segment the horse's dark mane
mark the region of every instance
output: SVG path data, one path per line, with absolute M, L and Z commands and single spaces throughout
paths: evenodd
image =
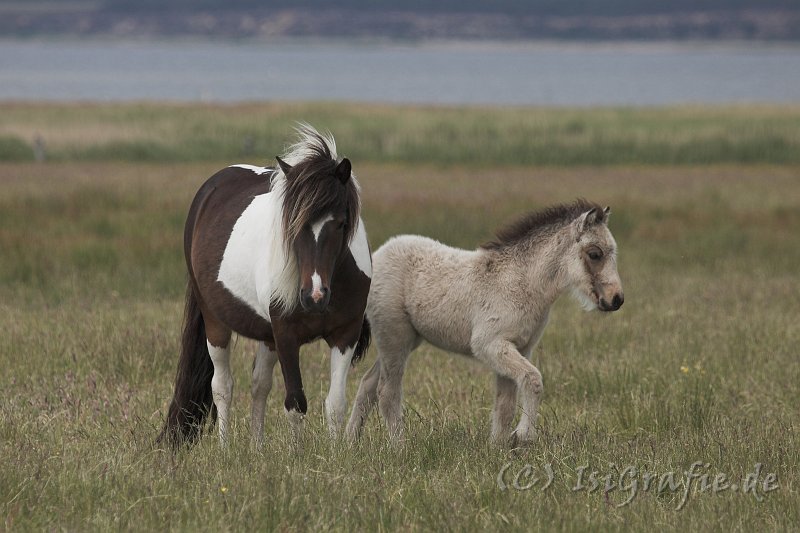
M 285 179 L 285 187 L 283 193 L 282 218 L 284 230 L 284 240 L 288 249 L 305 225 L 313 222 L 330 213 L 346 212 L 345 242 L 350 243 L 354 233 L 360 213 L 360 204 L 358 187 L 352 176 L 344 185 L 334 176 L 337 165 L 336 154 L 331 150 L 330 141 L 309 127 L 299 129 L 302 139 L 293 149 L 302 153 L 303 158 L 292 166 L 290 173 Z
M 533 236 L 550 227 L 566 225 L 585 212 L 595 208 L 602 212 L 603 208 L 598 204 L 581 198 L 569 204 L 561 204 L 549 207 L 542 210 L 526 214 L 515 221 L 497 230 L 495 239 L 482 244 L 481 248 L 489 250 L 499 250 L 530 239 Z

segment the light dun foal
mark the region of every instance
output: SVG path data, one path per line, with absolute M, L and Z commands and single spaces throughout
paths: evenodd
M 357 439 L 372 408 L 378 403 L 393 440 L 403 438 L 402 380 L 408 355 L 425 340 L 442 349 L 476 357 L 496 372 L 496 398 L 492 416 L 491 438 L 497 442 L 525 443 L 535 437 L 534 423 L 543 388 L 541 372 L 530 362 L 531 353 L 546 327 L 551 306 L 562 293 L 569 290 L 587 310 L 613 311 L 619 309 L 624 301 L 621 283 L 617 270 L 617 246 L 606 224 L 610 210 L 583 200 L 528 215 L 498 232 L 497 238 L 474 251 L 452 248 L 425 237 L 405 235 L 390 240 L 373 254 L 374 275 L 367 306 L 367 315 L 378 351 L 377 361 L 362 379 L 347 429 L 350 439 Z M 518 399 L 522 409 L 521 417 L 515 430 L 510 432 Z

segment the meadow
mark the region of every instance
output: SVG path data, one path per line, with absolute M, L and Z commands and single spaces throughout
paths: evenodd
M 349 106 L 314 104 L 215 106 L 164 104 L 1 104 L 0 109 L 0 318 L 0 530 L 21 530 L 565 530 L 791 530 L 800 523 L 798 405 L 800 322 L 800 107 L 766 107 L 566 110 Z M 472 247 L 492 237 L 493 229 L 522 212 L 582 196 L 613 207 L 609 225 L 618 242 L 626 303 L 617 314 L 585 313 L 568 297 L 557 303 L 533 361 L 543 374 L 545 388 L 536 443 L 520 450 L 490 445 L 488 437 L 495 382 L 487 368 L 424 345 L 412 355 L 404 383 L 408 443 L 394 448 L 375 414 L 358 445 L 329 441 L 321 407 L 329 382 L 328 352 L 320 342 L 303 348 L 302 367 L 309 407 L 305 436 L 296 450 L 283 414 L 283 385 L 278 371 L 268 405 L 265 448 L 258 452 L 249 443 L 249 375 L 254 347 L 246 338 L 236 341 L 232 365 L 235 379 L 232 446 L 222 451 L 213 432 L 193 448 L 175 454 L 154 444 L 172 391 L 186 278 L 181 247 L 184 216 L 198 185 L 224 165 L 241 162 L 264 164 L 283 149 L 298 118 L 332 130 L 361 183 L 365 222 L 373 250 L 394 233 L 421 233 L 455 246 Z M 350 374 L 347 397 L 352 401 L 359 379 L 375 358 L 374 348 Z M 701 476 L 727 475 L 728 489 L 703 487 Z M 675 487 L 644 486 L 646 474 L 666 479 L 673 471 Z M 33 138 L 43 138 L 45 161 L 34 161 Z

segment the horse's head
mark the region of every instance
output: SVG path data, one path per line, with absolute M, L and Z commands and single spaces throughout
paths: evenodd
M 351 176 L 351 162 L 346 158 L 338 163 L 329 159 L 330 164 L 315 169 L 303 167 L 304 163 L 291 166 L 278 157 L 278 163 L 287 180 L 287 192 L 284 200 L 289 202 L 290 209 L 285 221 L 290 230 L 291 241 L 290 246 L 296 258 L 300 277 L 299 300 L 303 310 L 311 312 L 323 312 L 327 309 L 331 296 L 331 281 L 340 257 L 346 252 L 355 227 L 358 222 L 358 204 L 357 187 Z
M 573 238 L 568 270 L 573 293 L 587 310 L 598 308 L 602 311 L 616 311 L 621 307 L 624 301 L 623 289 L 617 269 L 617 245 L 607 226 L 610 207 L 604 209 L 593 208 L 579 215 L 570 225 Z

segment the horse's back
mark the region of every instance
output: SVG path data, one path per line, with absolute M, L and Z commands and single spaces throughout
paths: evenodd
M 418 334 L 433 344 L 448 350 L 468 354 L 472 319 L 470 295 L 472 291 L 472 271 L 476 252 L 450 247 L 430 238 L 411 235 L 404 235 L 390 239 L 373 254 L 373 266 L 374 274 L 368 305 L 368 314 L 375 330 L 384 325 L 389 328 L 403 320 L 409 321 Z

